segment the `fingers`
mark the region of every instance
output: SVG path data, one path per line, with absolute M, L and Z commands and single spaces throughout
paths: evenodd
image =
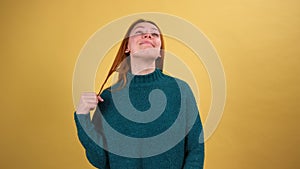
M 101 99 L 101 96 L 97 95 L 96 93 L 90 92 L 86 92 L 82 94 L 82 96 L 86 101 L 91 102 L 96 101 L 98 104 L 98 100 L 99 101 L 103 102 L 104 101 L 102 97 Z
M 77 107 L 77 113 L 80 114 L 86 114 L 90 111 L 96 108 L 99 101 L 102 102 L 104 101 L 103 98 L 102 99 L 100 95 L 99 97 L 96 93 L 92 92 L 84 92 L 83 94 L 82 92 L 79 103 Z
M 89 96 L 83 95 L 81 99 L 85 102 L 88 103 L 97 103 L 98 101 L 97 97 L 95 96 Z
M 105 101 L 104 100 L 101 96 L 97 95 L 97 99 L 101 102 Z
M 96 94 L 97 93 L 91 92 L 85 92 L 84 94 L 83 92 L 81 96 L 85 98 L 86 99 L 93 99 L 103 102 L 104 100 L 101 96 Z

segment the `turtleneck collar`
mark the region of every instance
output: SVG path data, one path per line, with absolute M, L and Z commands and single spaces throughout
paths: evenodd
M 162 78 L 163 76 L 162 70 L 156 68 L 154 71 L 148 74 L 142 75 L 135 75 L 130 72 L 127 73 L 127 82 L 134 83 L 147 83 L 156 81 Z

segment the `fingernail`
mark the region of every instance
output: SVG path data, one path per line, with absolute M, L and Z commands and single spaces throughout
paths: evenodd
M 102 102 L 105 101 L 99 96 L 98 95 L 98 100 Z

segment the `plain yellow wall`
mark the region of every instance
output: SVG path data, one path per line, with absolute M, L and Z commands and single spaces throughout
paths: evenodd
M 300 53 L 300 2 L 295 0 L 252 0 L 204 1 L 200 0 L 186 1 L 179 0 L 129 1 L 76 1 L 72 0 L 58 1 L 43 1 L 39 0 L 17 1 L 2 0 L 0 4 L 1 30 L 1 63 L 0 69 L 1 79 L 1 110 L 0 127 L 1 169 L 15 169 L 19 168 L 30 169 L 63 169 L 70 168 L 74 169 L 93 168 L 86 160 L 83 149 L 77 138 L 73 119 L 72 84 L 73 70 L 80 50 L 91 35 L 97 30 L 113 20 L 133 13 L 146 12 L 164 12 L 184 18 L 195 25 L 204 32 L 214 45 L 218 52 L 224 67 L 227 83 L 227 97 L 225 110 L 220 124 L 214 134 L 206 143 L 206 150 L 205 169 L 255 169 L 259 168 L 286 169 L 300 168 L 298 160 L 300 154 L 299 145 L 300 141 L 298 119 L 299 121 L 300 77 L 299 59 Z M 210 102 L 209 86 L 206 80 L 203 90 L 201 113 L 205 118 Z M 172 42 L 167 46 L 171 49 L 176 42 Z

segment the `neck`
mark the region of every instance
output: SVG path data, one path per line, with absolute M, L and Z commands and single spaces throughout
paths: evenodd
M 131 58 L 131 73 L 135 75 L 145 75 L 151 73 L 155 71 L 155 60 L 147 60 L 140 58 Z

